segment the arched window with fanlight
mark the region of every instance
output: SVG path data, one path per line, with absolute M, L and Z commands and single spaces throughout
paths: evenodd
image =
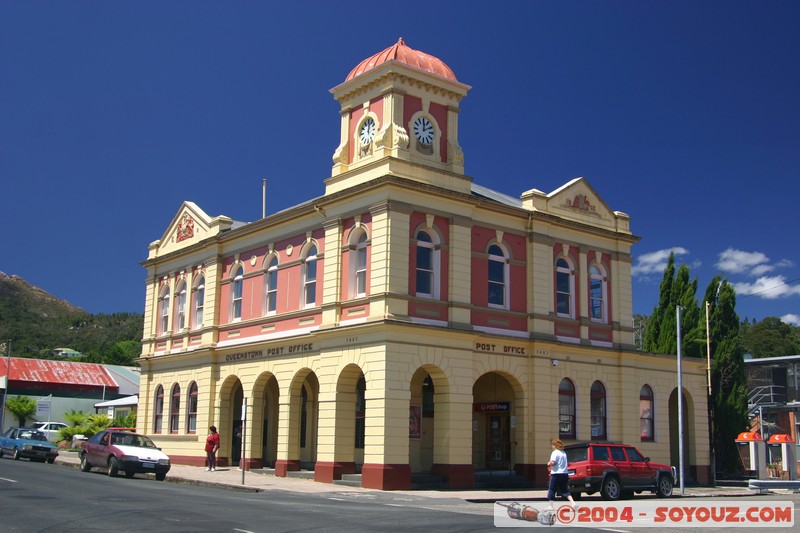
M 311 245 L 306 251 L 303 261 L 303 302 L 305 307 L 312 307 L 316 305 L 317 277 L 317 249 L 316 245 Z
M 153 433 L 161 433 L 162 431 L 163 416 L 164 410 L 164 390 L 163 386 L 159 385 L 156 389 L 154 400 L 154 409 L 153 407 L 154 416 Z
M 236 321 L 241 320 L 242 316 L 243 292 L 243 275 L 244 271 L 242 266 L 238 266 L 234 268 L 232 277 L 231 290 L 231 321 Z
M 589 303 L 590 317 L 592 321 L 607 323 L 607 277 L 604 268 L 594 263 L 589 270 Z
M 603 440 L 607 439 L 606 397 L 606 392 L 605 388 L 600 381 L 596 381 L 591 385 L 590 396 L 590 410 L 591 438 L 594 440 Z
M 266 262 L 267 267 L 264 277 L 264 315 L 271 315 L 276 313 L 277 305 L 278 279 L 278 259 L 276 255 L 271 255 Z
M 161 291 L 159 298 L 158 305 L 159 314 L 158 331 L 159 334 L 164 334 L 169 332 L 170 297 L 170 291 L 169 286 L 165 284 Z
M 350 236 L 349 251 L 350 255 L 349 260 L 349 296 L 352 298 L 364 297 L 367 293 L 367 262 L 368 240 L 367 234 L 363 228 L 355 228 Z
M 200 275 L 195 282 L 194 286 L 193 311 L 193 320 L 192 327 L 196 329 L 203 327 L 203 317 L 205 293 L 205 280 L 203 275 Z
M 488 303 L 490 307 L 508 308 L 508 294 L 509 290 L 508 281 L 508 257 L 504 249 L 499 244 L 492 244 L 488 250 Z
M 416 296 L 439 299 L 440 279 L 439 273 L 440 265 L 440 242 L 438 234 L 434 230 L 424 229 L 417 232 L 415 236 L 416 244 L 415 289 Z
M 556 260 L 556 314 L 561 317 L 575 318 L 575 300 L 574 296 L 575 292 L 575 272 L 570 262 L 565 257 L 561 257 Z
M 188 434 L 196 434 L 197 421 L 198 399 L 198 388 L 196 382 L 192 382 L 189 387 L 187 398 L 187 407 L 186 430 Z
M 574 384 L 568 378 L 564 378 L 560 383 L 559 388 L 559 438 L 564 439 L 576 439 L 576 418 L 575 389 Z
M 177 332 L 186 328 L 186 301 L 187 297 L 186 282 L 182 279 L 178 284 L 175 293 L 175 311 L 174 326 Z
M 180 386 L 176 383 L 172 389 L 170 401 L 170 433 L 178 433 L 179 429 L 180 411 Z
M 654 395 L 651 387 L 645 384 L 640 391 L 640 437 L 642 442 L 649 442 L 654 441 Z

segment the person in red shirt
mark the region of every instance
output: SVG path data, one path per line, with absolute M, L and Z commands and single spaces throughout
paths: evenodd
M 208 465 L 205 471 L 216 471 L 216 453 L 219 448 L 220 442 L 220 436 L 215 426 L 210 426 L 210 433 L 206 440 L 205 449 L 207 456 Z

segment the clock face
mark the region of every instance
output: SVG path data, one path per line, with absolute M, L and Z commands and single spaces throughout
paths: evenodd
M 434 128 L 430 121 L 423 117 L 419 117 L 414 121 L 413 128 L 416 137 L 419 142 L 423 144 L 428 145 L 432 143 L 434 136 Z
M 374 136 L 376 127 L 375 122 L 372 118 L 368 118 L 361 126 L 360 135 L 360 142 L 365 145 L 370 143 Z

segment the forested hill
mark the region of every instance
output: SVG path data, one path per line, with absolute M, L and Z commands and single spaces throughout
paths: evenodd
M 8 340 L 10 344 L 12 356 L 45 359 L 60 359 L 52 353 L 56 348 L 68 348 L 84 354 L 84 358 L 75 360 L 112 364 L 132 365 L 141 352 L 141 343 L 143 323 L 143 314 L 121 313 L 93 315 L 28 283 L 22 278 L 0 272 L 0 356 L 6 356 Z

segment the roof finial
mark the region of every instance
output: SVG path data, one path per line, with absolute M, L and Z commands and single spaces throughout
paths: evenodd
M 404 38 L 400 37 L 397 44 L 399 45 L 403 45 L 405 46 Z

